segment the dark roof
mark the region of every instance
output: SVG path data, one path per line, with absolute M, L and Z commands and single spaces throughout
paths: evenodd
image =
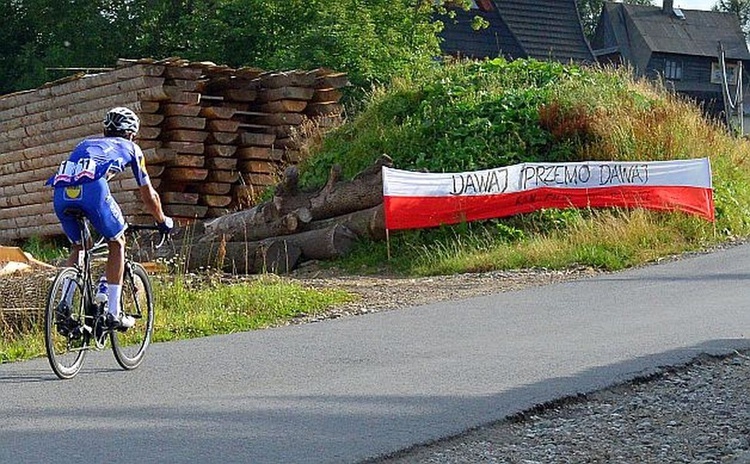
M 490 3 L 496 7 L 491 11 L 472 10 L 468 11 L 456 10 L 456 21 L 444 20 L 445 28 L 441 35 L 444 40 L 442 46 L 445 53 L 474 57 L 494 57 L 501 54 L 510 59 L 531 57 L 541 60 L 554 60 L 562 62 L 595 62 L 593 54 L 584 36 L 575 0 L 496 0 Z M 489 28 L 478 31 L 471 30 L 471 21 L 476 16 L 481 16 L 489 22 Z
M 456 9 L 454 19 L 446 18 L 441 20 L 445 23 L 445 28 L 440 34 L 443 39 L 442 49 L 445 54 L 458 55 L 469 58 L 493 58 L 501 55 L 511 59 L 516 58 L 526 58 L 526 54 L 520 47 L 505 23 L 495 8 L 491 11 L 471 10 Z M 470 27 L 475 16 L 480 16 L 489 23 L 489 27 L 475 31 Z
M 723 44 L 727 58 L 747 60 L 750 56 L 738 19 L 733 13 L 695 10 L 681 10 L 683 18 L 664 12 L 661 7 L 646 6 L 606 2 L 603 10 L 602 19 L 606 19 L 611 23 L 607 26 L 600 21 L 592 45 L 595 49 L 610 47 L 615 44 L 600 42 L 600 27 L 610 27 L 624 56 L 632 60 L 631 52 L 637 54 L 637 50 L 629 50 L 634 44 L 633 36 L 637 35 L 651 52 L 710 57 L 717 57 L 719 42 Z
M 499 0 L 494 2 L 503 19 L 529 57 L 540 59 L 553 59 L 557 61 L 563 61 L 591 62 L 595 61 L 591 50 L 584 36 L 577 7 L 576 0 Z

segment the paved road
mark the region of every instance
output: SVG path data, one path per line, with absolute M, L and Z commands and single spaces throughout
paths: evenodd
M 498 295 L 290 327 L 155 345 L 140 370 L 121 372 L 109 352 L 95 353 L 74 381 L 57 381 L 44 359 L 0 366 L 0 463 L 42 462 L 177 463 L 191 462 L 248 463 L 352 463 L 453 434 L 566 395 L 595 390 L 649 372 L 659 366 L 684 362 L 703 352 L 716 354 L 750 346 L 750 246 L 740 246 L 706 255 L 605 276 Z

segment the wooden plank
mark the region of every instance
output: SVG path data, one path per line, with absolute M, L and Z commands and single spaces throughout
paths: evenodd
M 236 158 L 242 160 L 251 159 L 280 161 L 283 156 L 283 151 L 272 147 L 250 146 L 246 147 L 239 147 L 236 152 Z
M 241 134 L 241 144 L 245 146 L 271 146 L 274 142 L 277 137 L 273 134 L 257 133 L 245 132 Z
M 231 120 L 213 119 L 208 121 L 206 125 L 208 130 L 218 132 L 235 132 L 238 130 L 240 122 L 238 121 Z
M 257 100 L 262 103 L 278 100 L 288 99 L 295 100 L 310 100 L 315 92 L 314 89 L 305 87 L 283 87 L 275 89 L 263 89 L 258 92 Z
M 191 154 L 196 155 L 203 154 L 204 150 L 204 144 L 200 142 L 191 142 L 173 141 L 164 142 L 164 147 L 172 149 L 177 153 L 186 154 Z
M 302 112 L 308 104 L 308 101 L 296 100 L 288 100 L 282 99 L 265 103 L 259 106 L 259 111 L 266 113 L 287 113 Z
M 293 86 L 304 87 L 310 87 L 314 86 L 317 79 L 316 73 L 307 71 L 287 71 L 283 72 L 274 72 L 260 75 L 258 78 L 262 86 L 266 88 L 276 88 Z
M 164 208 L 167 214 L 173 217 L 186 218 L 192 219 L 205 217 L 208 207 L 197 205 L 178 205 L 165 205 Z
M 233 183 L 239 181 L 239 171 L 234 171 L 211 170 L 207 175 L 206 180 L 210 182 L 229 183 Z
M 206 179 L 209 174 L 209 170 L 204 168 L 178 167 L 170 167 L 166 169 L 162 176 L 163 179 L 174 181 L 201 181 Z
M 187 116 L 169 116 L 164 121 L 161 127 L 165 130 L 185 129 L 200 130 L 206 128 L 206 118 Z
M 232 200 L 232 196 L 228 195 L 201 195 L 199 203 L 206 206 L 213 207 L 225 207 L 231 204 Z
M 178 153 L 174 157 L 169 164 L 171 170 L 173 166 L 185 167 L 194 168 L 199 168 L 204 167 L 206 159 L 203 155 L 189 155 Z
M 162 113 L 167 116 L 198 116 L 199 112 L 201 111 L 201 107 L 197 105 L 192 105 L 173 103 L 163 103 Z
M 333 102 L 317 103 L 310 103 L 306 109 L 305 114 L 309 116 L 332 115 L 340 115 L 344 112 L 344 108 L 342 104 Z
M 234 145 L 208 144 L 205 147 L 205 155 L 208 157 L 230 157 L 234 155 L 238 147 Z
M 343 93 L 340 89 L 316 89 L 312 98 L 310 101 L 313 102 L 339 102 L 343 96 Z
M 227 145 L 232 144 L 238 140 L 238 134 L 233 132 L 218 132 L 214 131 L 210 132 L 206 140 L 207 143 L 214 144 L 218 144 Z
M 344 73 L 333 73 L 318 78 L 314 86 L 318 89 L 327 89 L 334 88 L 338 89 L 349 85 L 349 81 L 348 76 Z
M 224 96 L 226 100 L 241 102 L 252 102 L 256 100 L 258 94 L 256 90 L 250 89 L 228 89 L 224 91 Z
M 236 168 L 238 159 L 234 158 L 225 158 L 218 157 L 214 158 L 205 158 L 205 166 L 209 169 L 232 170 Z
M 238 169 L 244 173 L 251 173 L 274 174 L 278 172 L 279 168 L 277 164 L 267 161 L 257 160 L 241 160 L 238 164 Z
M 157 139 L 160 135 L 162 131 L 159 127 L 141 127 L 138 132 L 136 137 L 136 141 L 143 139 L 144 140 L 153 140 Z
M 232 188 L 233 184 L 229 183 L 211 182 L 206 182 L 198 185 L 198 192 L 202 194 L 215 195 L 225 195 L 230 193 Z
M 141 101 L 132 106 L 132 110 L 140 114 L 143 113 L 155 113 L 159 111 L 160 107 L 160 101 Z
M 89 89 L 144 76 L 161 76 L 164 70 L 163 66 L 143 64 L 116 69 L 112 71 L 82 78 L 55 85 L 54 83 L 47 86 L 38 88 L 32 91 L 13 94 L 0 98 L 0 120 L 4 119 L 4 111 L 8 109 L 23 109 L 27 104 L 65 94 L 74 93 L 84 89 Z M 30 114 L 22 111 L 22 114 Z
M 47 108 L 32 112 L 12 118 L 7 118 L 0 115 L 0 121 L 3 121 L 4 133 L 19 128 L 27 128 L 49 122 L 53 122 L 64 127 L 72 127 L 75 123 L 63 123 L 73 118 L 80 118 L 82 114 L 89 113 L 97 114 L 96 118 L 101 121 L 109 108 L 116 106 L 126 106 L 136 111 L 138 102 L 145 96 L 152 97 L 163 95 L 160 84 L 161 78 L 149 78 L 149 80 L 140 79 L 135 82 L 130 82 L 121 90 L 115 87 L 104 87 L 99 90 L 111 90 L 113 94 L 104 93 L 87 97 L 86 93 L 80 92 L 79 99 L 66 98 L 67 102 L 62 102 L 58 105 L 55 99 L 38 103 L 46 103 Z M 26 131 L 26 136 L 34 134 Z
M 162 123 L 164 119 L 164 115 L 160 114 L 145 113 L 139 115 L 142 127 L 145 126 L 157 126 Z
M 134 91 L 138 100 L 150 99 L 155 100 L 165 100 L 169 96 L 164 92 L 163 79 L 151 77 L 140 77 L 135 79 L 110 84 L 52 97 L 26 104 L 19 108 L 13 108 L 0 113 L 0 120 L 10 120 L 14 118 L 46 111 L 58 108 L 63 108 L 86 101 L 94 101 L 97 106 L 96 100 L 114 95 L 119 95 Z
M 178 87 L 165 85 L 164 90 L 167 95 L 167 99 L 171 101 L 171 103 L 175 103 L 191 105 L 199 105 L 200 101 L 200 93 L 196 92 L 188 92 L 183 90 Z
M 163 75 L 166 78 L 174 79 L 178 79 L 197 80 L 203 73 L 203 69 L 196 67 L 183 66 L 175 65 L 166 65 Z
M 182 204 L 193 205 L 198 204 L 199 197 L 199 193 L 193 193 L 175 192 L 165 191 L 160 193 L 163 203 L 170 204 Z
M 200 108 L 200 115 L 207 118 L 212 119 L 228 119 L 232 118 L 237 110 L 236 108 L 230 107 L 205 106 Z
M 298 125 L 305 121 L 307 117 L 300 113 L 271 113 L 260 116 L 249 116 L 248 119 L 253 124 L 278 126 L 279 125 Z
M 203 131 L 187 130 L 182 129 L 178 130 L 174 130 L 166 131 L 163 134 L 163 139 L 169 141 L 192 142 L 204 142 L 208 136 L 208 132 Z

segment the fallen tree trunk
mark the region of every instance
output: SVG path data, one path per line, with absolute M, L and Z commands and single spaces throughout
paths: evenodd
M 340 216 L 308 223 L 303 226 L 304 230 L 312 230 L 326 228 L 330 227 L 335 224 L 343 225 L 353 232 L 359 238 L 367 238 L 375 240 L 385 240 L 385 225 L 383 203 L 374 207 Z
M 283 181 L 277 186 L 274 198 L 249 209 L 226 215 L 205 223 L 205 236 L 198 238 L 200 242 L 216 241 L 223 235 L 228 241 L 245 240 L 255 240 L 275 236 L 287 235 L 308 228 L 304 225 L 311 221 L 331 218 L 348 214 L 374 207 L 382 203 L 382 166 L 391 164 L 390 158 L 383 156 L 371 167 L 363 171 L 350 181 L 340 181 L 340 167 L 334 166 L 325 186 L 317 192 L 303 192 L 299 190 L 297 168 L 293 167 L 288 168 Z
M 152 260 L 160 258 L 170 258 L 175 252 L 184 258 L 185 269 L 189 271 L 211 268 L 233 273 L 253 273 L 270 272 L 282 274 L 293 270 L 301 260 L 324 260 L 342 257 L 349 252 L 357 239 L 357 235 L 342 224 L 332 224 L 327 227 L 279 237 L 273 237 L 258 241 L 229 241 L 221 240 L 201 242 L 195 242 L 188 240 L 176 241 L 173 246 L 155 250 L 143 249 L 136 255 L 139 260 Z

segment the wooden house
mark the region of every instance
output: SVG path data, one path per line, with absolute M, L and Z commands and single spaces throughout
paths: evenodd
M 723 49 L 727 81 L 731 99 L 736 98 L 740 64 L 746 71 L 750 62 L 750 54 L 737 17 L 732 13 L 675 9 L 673 0 L 664 0 L 662 7 L 605 2 L 590 46 L 601 63 L 625 64 L 632 67 L 636 75 L 656 79 L 663 79 L 667 86 L 677 92 L 688 96 L 702 104 L 707 113 L 717 116 L 723 113 L 725 108 L 722 87 L 722 69 L 720 55 Z M 742 93 L 748 93 L 745 87 Z
M 508 59 L 527 58 L 565 62 L 595 62 L 593 54 L 584 36 L 577 7 L 575 0 L 473 0 L 471 10 L 455 9 L 456 19 L 443 18 L 445 28 L 441 33 L 442 49 L 445 54 L 470 58 L 491 58 L 502 56 Z M 473 21 L 477 15 L 489 23 L 489 27 L 474 31 L 471 26 Z

